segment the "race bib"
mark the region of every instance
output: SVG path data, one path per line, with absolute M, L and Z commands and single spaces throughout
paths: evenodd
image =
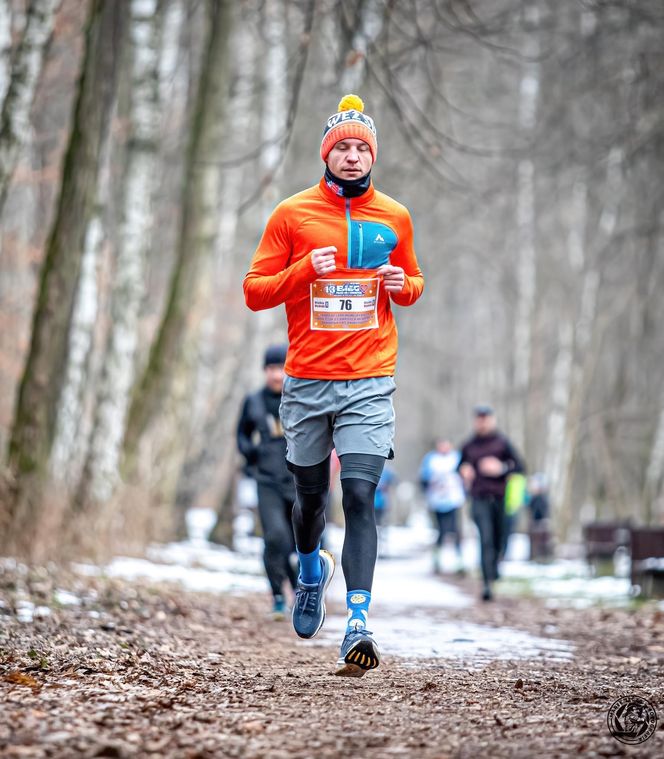
M 314 281 L 311 285 L 310 303 L 311 307 L 311 330 L 350 331 L 373 329 L 378 328 L 378 319 L 377 312 L 379 279 L 352 279 L 326 279 Z

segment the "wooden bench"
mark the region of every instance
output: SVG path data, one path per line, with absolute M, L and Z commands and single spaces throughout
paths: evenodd
M 630 525 L 628 521 L 598 522 L 587 523 L 583 527 L 583 537 L 586 558 L 596 576 L 612 575 L 614 571 L 613 561 L 616 550 L 621 547 L 627 548 L 630 543 Z
M 631 576 L 631 583 L 637 594 L 644 598 L 664 597 L 664 526 L 658 527 L 644 527 L 632 528 L 630 532 Z

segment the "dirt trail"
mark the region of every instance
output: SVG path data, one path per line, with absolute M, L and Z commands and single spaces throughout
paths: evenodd
M 187 593 L 173 587 L 60 576 L 56 582 L 44 573 L 18 579 L 5 570 L 0 581 L 0 757 L 203 757 L 415 757 L 664 756 L 664 613 L 653 606 L 638 610 L 553 610 L 534 600 L 499 598 L 495 603 L 433 613 L 430 619 L 508 626 L 540 636 L 568 640 L 575 646 L 572 660 L 477 661 L 396 658 L 386 651 L 380 669 L 359 680 L 332 676 L 337 647 L 301 643 L 286 622 L 275 622 L 268 618 L 266 597 L 241 598 Z M 618 697 L 633 693 L 647 697 L 659 712 L 659 730 L 640 747 L 624 746 L 608 734 L 607 709 Z M 17 586 L 36 604 L 52 605 L 51 614 L 26 623 L 16 620 Z M 83 600 L 81 606 L 52 607 L 53 589 L 66 587 Z M 470 580 L 459 585 L 474 590 Z

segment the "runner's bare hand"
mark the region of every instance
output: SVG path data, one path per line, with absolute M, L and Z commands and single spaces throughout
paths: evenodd
M 462 478 L 468 487 L 472 483 L 475 477 L 475 470 L 473 466 L 468 462 L 464 462 L 459 469 Z
M 390 293 L 398 293 L 403 290 L 405 283 L 405 275 L 404 270 L 400 267 L 384 264 L 377 269 L 377 274 L 383 277 L 383 281 L 385 290 Z
M 311 261 L 315 272 L 319 275 L 323 275 L 331 272 L 336 269 L 335 256 L 337 249 L 334 245 L 318 249 L 311 250 Z
M 478 460 L 478 468 L 481 474 L 487 477 L 501 477 L 505 472 L 505 467 L 504 463 L 494 456 L 486 456 Z

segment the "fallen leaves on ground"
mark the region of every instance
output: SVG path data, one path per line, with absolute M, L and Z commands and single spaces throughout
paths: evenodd
M 543 657 L 517 661 L 458 659 L 399 659 L 386 651 L 380 668 L 361 679 L 343 679 L 332 675 L 337 647 L 298 640 L 288 623 L 270 620 L 268 596 L 235 597 L 188 593 L 179 588 L 99 578 L 81 578 L 51 567 L 48 572 L 33 569 L 37 591 L 28 576 L 1 575 L 0 661 L 0 754 L 4 759 L 116 757 L 295 759 L 356 755 L 368 759 L 398 756 L 431 759 L 453 757 L 622 756 L 656 757 L 664 755 L 664 732 L 660 729 L 648 742 L 629 752 L 607 732 L 607 708 L 620 696 L 634 692 L 651 700 L 664 723 L 664 691 L 660 674 L 663 662 L 664 616 L 655 606 L 636 609 L 550 609 L 535 599 L 507 598 L 465 609 L 427 611 L 428 624 L 455 621 L 507 627 L 573 642 L 574 659 L 553 661 Z M 80 599 L 79 605 L 52 606 L 50 614 L 22 623 L 14 612 L 20 599 L 46 604 L 57 588 L 65 588 Z M 453 581 L 474 595 L 473 580 Z

